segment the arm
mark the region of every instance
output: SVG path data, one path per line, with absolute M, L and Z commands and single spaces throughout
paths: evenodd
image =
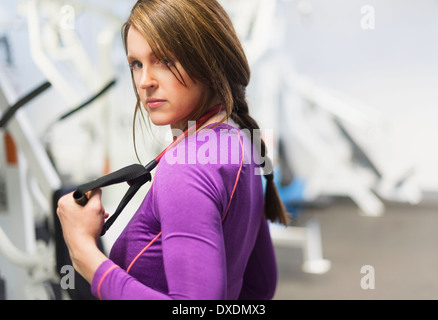
M 89 200 L 86 206 L 82 207 L 76 204 L 71 193 L 64 196 L 59 200 L 58 204 L 57 213 L 61 223 L 64 237 L 74 267 L 89 283 L 95 272 L 101 263 L 108 258 L 98 249 L 97 240 L 102 229 L 105 218 L 108 216 L 101 204 L 101 190 L 97 189 L 89 193 Z
M 162 294 L 142 284 L 100 253 L 95 245 L 95 239 L 89 236 L 81 237 L 76 235 L 90 233 L 98 235 L 101 231 L 87 231 L 70 228 L 70 224 L 63 219 L 63 230 L 68 230 L 64 234 L 68 243 L 75 269 L 91 283 L 93 294 L 102 299 L 222 299 L 226 297 L 226 273 L 225 252 L 222 233 L 221 217 L 217 202 L 217 197 L 211 187 L 198 184 L 205 181 L 206 177 L 200 177 L 200 173 L 192 170 L 184 170 L 180 167 L 172 173 L 172 178 L 162 176 L 155 182 L 155 205 L 161 222 L 162 232 L 161 239 L 163 251 L 163 258 L 169 291 L 169 295 Z M 73 217 L 72 211 L 92 216 L 93 204 L 91 196 L 87 205 L 83 208 L 69 202 L 70 196 L 60 202 L 61 213 Z M 82 229 L 92 223 L 88 221 Z M 95 201 L 100 205 L 100 198 Z M 95 210 L 102 212 L 103 208 Z M 97 224 L 101 227 L 103 222 Z
M 275 255 L 271 240 L 267 221 L 263 218 L 257 237 L 254 248 L 250 256 L 244 276 L 242 288 L 240 294 L 239 299 L 244 300 L 261 300 L 272 299 L 274 295 L 277 283 L 277 269 Z
M 222 229 L 221 214 L 222 210 L 218 207 L 216 197 L 213 190 L 208 186 L 209 180 L 196 173 L 188 172 L 189 177 L 183 172 L 179 172 L 180 177 L 174 178 L 170 192 L 160 192 L 157 203 L 162 223 L 164 264 L 168 279 L 169 293 L 176 297 L 183 299 L 226 299 L 227 282 L 225 250 Z
M 100 251 L 97 245 L 97 240 L 100 235 L 105 219 L 109 215 L 104 212 L 101 202 L 101 189 L 90 191 L 88 203 L 83 207 L 76 204 L 71 193 L 64 196 L 59 200 L 57 211 L 62 227 L 64 238 L 67 245 L 74 269 L 80 274 L 92 285 L 93 294 L 97 297 L 102 298 L 99 291 L 102 283 L 95 283 L 100 280 L 108 278 L 110 286 L 114 284 L 116 278 L 116 290 L 112 290 L 119 295 L 112 297 L 115 299 L 135 299 L 139 297 L 138 292 L 141 296 L 147 296 L 151 299 L 166 299 L 167 297 L 157 292 L 146 287 L 129 275 L 110 260 Z M 117 288 L 127 288 L 129 290 L 117 290 Z

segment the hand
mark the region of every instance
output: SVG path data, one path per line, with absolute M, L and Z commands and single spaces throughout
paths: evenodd
M 89 199 L 86 205 L 82 207 L 76 203 L 73 197 L 73 192 L 62 197 L 58 202 L 57 214 L 60 220 L 65 241 L 69 250 L 73 265 L 77 271 L 81 273 L 81 269 L 87 270 L 89 266 L 84 267 L 84 263 L 91 262 L 90 257 L 100 256 L 100 261 L 103 261 L 97 246 L 97 240 L 99 237 L 105 220 L 108 216 L 103 207 L 101 201 L 102 189 L 97 189 L 86 193 Z M 90 279 L 91 274 L 84 278 Z M 93 269 L 96 267 L 93 264 Z
M 102 189 L 96 189 L 87 193 L 88 200 L 87 204 L 83 207 L 77 204 L 74 200 L 72 192 L 62 197 L 58 202 L 57 213 L 61 223 L 65 239 L 68 246 L 82 240 L 87 240 L 92 239 L 96 242 L 100 235 L 104 222 L 108 215 L 106 214 L 101 202 Z

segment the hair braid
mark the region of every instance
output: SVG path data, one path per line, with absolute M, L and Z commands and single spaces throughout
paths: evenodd
M 258 152 L 260 157 L 265 159 L 263 166 L 266 180 L 265 203 L 264 209 L 266 218 L 273 222 L 278 221 L 285 225 L 289 224 L 289 216 L 283 203 L 280 197 L 276 186 L 273 179 L 273 166 L 272 161 L 267 155 L 266 144 L 260 136 L 260 128 L 257 122 L 250 116 L 247 102 L 246 102 L 244 90 L 238 90 L 239 94 L 234 97 L 234 106 L 230 118 L 243 129 L 249 129 L 251 141 L 255 147 L 261 146 Z M 253 143 L 256 141 L 260 141 L 260 143 Z

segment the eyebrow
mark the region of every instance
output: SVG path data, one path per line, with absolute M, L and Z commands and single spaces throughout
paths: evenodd
M 137 59 L 138 59 L 137 56 L 138 55 L 133 54 L 129 54 L 128 52 L 127 58 L 128 60 Z M 149 55 L 149 58 L 154 57 L 156 57 L 154 53 L 152 51 Z

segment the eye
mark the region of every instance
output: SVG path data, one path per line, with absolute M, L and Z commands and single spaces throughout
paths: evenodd
M 143 68 L 143 64 L 141 62 L 137 61 L 132 61 L 134 62 L 129 63 L 129 66 L 131 70 L 138 70 Z
M 172 63 L 173 62 L 169 59 L 165 57 L 164 56 L 161 60 L 157 60 L 156 63 L 157 65 L 170 66 Z

